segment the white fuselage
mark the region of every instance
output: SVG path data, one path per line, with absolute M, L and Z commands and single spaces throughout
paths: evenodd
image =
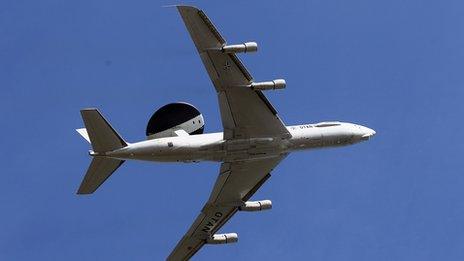
M 103 156 L 122 159 L 132 159 L 149 161 L 170 162 L 224 161 L 226 162 L 271 157 L 297 150 L 350 145 L 368 139 L 375 134 L 375 131 L 366 127 L 350 123 L 334 122 L 323 122 L 325 123 L 286 126 L 291 135 L 289 139 L 270 137 L 224 140 L 222 132 L 194 135 L 179 136 L 154 139 L 133 143 L 121 149 L 105 153 Z

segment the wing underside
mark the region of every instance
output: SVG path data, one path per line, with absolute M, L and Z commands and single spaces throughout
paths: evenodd
M 229 163 L 223 163 L 220 169 L 220 173 L 215 183 L 209 199 L 188 231 L 177 245 L 167 260 L 187 260 L 197 252 L 207 241 L 213 235 L 237 212 L 242 202 L 247 202 L 250 198 L 270 176 L 272 170 L 286 155 L 282 155 L 276 157 L 264 159 L 245 161 L 240 161 Z
M 225 139 L 260 137 L 288 137 L 289 134 L 274 108 L 261 91 L 254 90 L 244 86 L 249 86 L 253 82 L 253 78 L 239 59 L 234 53 L 225 53 L 220 50 L 226 43 L 226 42 L 204 12 L 194 7 L 188 6 L 177 6 L 187 29 L 194 43 L 209 76 L 215 87 L 218 97 L 224 131 Z

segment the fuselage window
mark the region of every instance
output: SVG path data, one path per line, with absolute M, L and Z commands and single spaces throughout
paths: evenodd
M 166 143 L 168 144 L 168 147 L 173 147 L 173 143 L 171 142 Z

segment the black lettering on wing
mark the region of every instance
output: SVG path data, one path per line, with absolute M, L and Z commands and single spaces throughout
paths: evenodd
M 214 215 L 214 217 L 211 217 L 209 221 L 205 224 L 201 231 L 205 233 L 209 233 L 212 229 L 219 221 L 222 216 L 223 216 L 222 212 L 216 212 Z

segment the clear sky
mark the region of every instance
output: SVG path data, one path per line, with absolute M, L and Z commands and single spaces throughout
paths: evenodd
M 239 213 L 220 231 L 239 233 L 239 243 L 225 246 L 205 246 L 194 258 L 199 260 L 464 260 L 464 179 L 463 164 L 464 7 L 463 1 L 399 0 L 383 1 L 361 0 L 261 1 L 188 1 L 204 10 L 229 42 L 257 41 L 259 53 L 239 56 L 256 80 L 287 79 L 287 89 L 266 93 L 286 125 L 331 120 L 355 122 L 376 129 L 377 135 L 371 141 L 345 148 L 301 152 L 290 155 L 275 170 L 272 177 L 253 198 L 273 200 L 273 210 L 260 213 Z M 215 92 L 177 11 L 160 6 L 177 3 L 170 1 L 126 1 L 0 0 L 0 162 L 0 260 L 163 260 L 189 227 L 207 199 L 218 172 L 219 163 L 175 164 L 127 162 L 92 196 L 79 196 L 75 194 L 90 161 L 87 143 L 73 130 L 82 126 L 79 110 L 85 107 L 98 107 L 127 141 L 144 140 L 146 123 L 156 109 L 169 102 L 186 101 L 196 105 L 205 116 L 207 132 L 222 131 Z

